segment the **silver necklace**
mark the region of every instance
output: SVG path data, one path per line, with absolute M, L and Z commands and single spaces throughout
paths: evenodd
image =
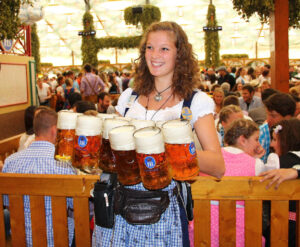
M 159 109 L 155 111 L 155 112 L 152 116 L 150 120 L 152 120 L 157 113 L 157 112 L 161 110 L 164 105 L 168 102 L 172 95 L 171 93 L 170 95 L 166 100 L 159 108 Z M 149 95 L 147 98 L 147 104 L 145 108 L 146 108 L 145 116 L 145 120 L 147 120 L 148 105 L 149 103 Z
M 170 88 L 172 85 L 169 86 L 165 89 L 159 92 L 156 88 L 155 86 L 155 90 L 157 93 L 154 97 L 155 101 L 159 102 L 160 101 L 162 100 L 163 96 L 161 94 Z

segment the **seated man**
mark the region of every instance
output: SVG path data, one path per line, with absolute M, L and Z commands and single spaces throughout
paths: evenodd
M 115 113 L 115 109 L 114 108 L 111 104 L 111 100 L 110 95 L 106 92 L 102 92 L 98 94 L 98 102 L 95 106 L 97 111 L 100 113 L 107 113 L 112 114 L 110 113 Z
M 261 159 L 266 163 L 270 150 L 270 143 L 271 141 L 270 128 L 275 125 L 280 121 L 284 119 L 289 119 L 294 116 L 294 114 L 296 107 L 296 103 L 294 99 L 288 94 L 284 93 L 276 93 L 265 99 L 264 103 L 266 107 L 267 117 L 266 123 L 259 126 L 260 132 L 259 141 L 261 145 L 266 151 L 265 155 Z
M 240 104 L 241 109 L 248 112 L 249 110 L 263 106 L 263 105 L 262 101 L 260 97 L 254 96 L 255 90 L 252 85 L 247 84 L 242 87 L 242 97 L 239 98 Z
M 70 163 L 57 161 L 54 159 L 55 149 L 55 145 L 57 130 L 57 113 L 48 107 L 43 107 L 37 109 L 34 119 L 34 127 L 35 139 L 31 145 L 26 149 L 13 154 L 6 159 L 4 165 L 2 172 L 7 173 L 42 174 L 77 174 Z M 48 246 L 54 246 L 53 233 L 51 199 L 49 196 L 45 196 L 45 209 L 47 232 L 47 242 Z M 24 196 L 24 209 L 25 223 L 26 241 L 28 247 L 33 245 L 32 239 L 31 222 L 30 203 L 29 196 Z M 68 218 L 69 244 L 71 247 L 74 233 L 74 224 L 72 219 Z M 67 206 L 72 209 L 72 201 L 69 197 L 67 200 Z M 4 196 L 4 205 L 9 207 L 8 197 Z

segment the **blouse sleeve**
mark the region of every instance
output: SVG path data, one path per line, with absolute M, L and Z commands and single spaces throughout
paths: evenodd
M 212 98 L 211 98 L 205 93 L 201 91 L 198 91 L 195 95 L 192 102 L 191 107 L 192 115 L 193 113 L 191 124 L 194 125 L 194 123 L 199 119 L 197 118 L 202 117 L 209 114 L 213 114 L 214 112 L 215 104 Z
M 120 96 L 118 100 L 118 103 L 116 107 L 115 106 L 116 111 L 122 115 L 123 116 L 125 112 L 125 110 L 128 106 L 132 92 L 133 91 L 132 88 L 127 88 Z
M 275 169 L 279 169 L 280 168 L 280 164 L 278 155 L 274 153 L 271 153 L 269 156 L 266 164 L 264 164 L 262 160 L 257 158 L 256 160 L 255 167 L 255 174 L 256 176 L 263 172 Z

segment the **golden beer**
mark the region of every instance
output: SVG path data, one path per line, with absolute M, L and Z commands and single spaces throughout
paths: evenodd
M 107 172 L 116 173 L 117 171 L 115 162 L 113 159 L 112 150 L 111 152 L 111 147 L 108 134 L 110 130 L 116 127 L 127 125 L 129 124 L 129 122 L 125 120 L 112 119 L 110 118 L 104 120 L 103 129 L 102 143 L 101 148 L 99 151 L 99 166 L 103 171 Z
M 88 168 L 89 170 L 98 168 L 99 152 L 99 151 L 101 144 L 101 137 L 100 135 L 96 136 L 83 136 L 85 135 L 77 136 L 76 134 L 75 139 L 73 166 L 77 168 L 81 168 L 84 169 Z
M 173 178 L 177 180 L 188 180 L 198 176 L 199 170 L 197 159 L 197 155 L 195 145 L 193 140 L 193 136 L 191 126 L 187 120 L 171 120 L 162 125 L 162 131 L 164 136 L 166 152 L 168 162 L 171 164 L 173 172 Z
M 82 115 L 78 117 L 75 135 L 74 154 L 73 166 L 82 169 L 86 170 L 91 171 L 98 168 L 99 155 L 99 151 L 101 146 L 101 135 L 102 121 L 99 117 Z
M 78 114 L 69 112 L 62 111 L 58 113 L 57 131 L 56 148 L 56 158 L 67 161 L 67 160 L 71 161 L 73 157 L 74 149 L 75 131 L 76 125 L 77 115 Z
M 161 153 L 155 154 L 147 154 L 137 153 L 136 155 L 140 170 L 140 173 L 144 187 L 150 190 L 154 190 L 161 189 L 167 186 L 171 183 L 172 177 L 172 172 L 171 167 L 167 161 L 166 158 L 165 152 Z
M 117 170 L 118 180 L 124 185 L 133 185 L 141 182 L 140 172 L 136 157 L 135 146 L 133 136 L 133 132 L 135 131 L 135 127 L 131 125 L 123 126 L 113 128 L 109 133 L 109 138 L 113 155 Z
M 138 165 L 139 163 L 140 173 L 144 187 L 150 190 L 154 190 L 161 189 L 167 186 L 171 183 L 172 177 L 172 170 L 170 165 L 166 159 L 164 143 L 163 138 L 161 131 L 158 127 L 148 127 L 140 129 L 134 132 L 134 137 L 136 148 Z
M 112 150 L 115 161 L 117 167 L 118 181 L 124 185 L 132 185 L 137 184 L 141 182 L 140 170 L 138 164 L 135 150 L 122 151 Z

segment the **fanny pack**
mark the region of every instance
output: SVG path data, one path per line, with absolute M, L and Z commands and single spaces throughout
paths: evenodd
M 119 186 L 116 192 L 115 197 L 115 213 L 120 215 L 130 224 L 136 225 L 147 224 L 152 224 L 156 223 L 160 220 L 161 216 L 165 211 L 168 208 L 170 200 L 167 191 L 141 191 L 124 188 L 123 186 Z
M 114 209 L 115 193 L 117 185 L 117 174 L 102 173 L 100 181 L 97 181 L 94 186 L 94 192 L 93 190 L 94 200 L 95 222 L 97 226 L 108 228 L 113 228 L 114 224 Z

